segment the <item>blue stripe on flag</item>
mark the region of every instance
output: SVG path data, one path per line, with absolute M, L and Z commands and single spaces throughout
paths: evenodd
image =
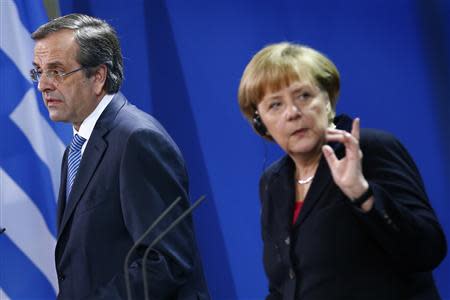
M 17 7 L 19 13 L 19 17 L 22 23 L 27 29 L 31 33 L 35 31 L 38 27 L 47 21 L 47 16 L 45 12 L 44 1 L 14 0 Z M 4 1 L 6 0 L 1 0 Z
M 0 288 L 12 299 L 54 299 L 56 286 L 53 254 L 54 240 L 51 235 L 56 235 L 56 205 L 55 192 L 58 182 L 56 164 L 52 158 L 61 151 L 62 143 L 49 130 L 53 127 L 59 129 L 54 131 L 59 135 L 70 135 L 70 128 L 58 127 L 48 120 L 48 113 L 41 103 L 37 104 L 43 115 L 38 115 L 33 96 L 29 92 L 32 87 L 27 77 L 27 68 L 32 68 L 31 60 L 32 44 L 25 40 L 36 28 L 47 21 L 47 18 L 42 1 L 14 0 L 0 0 L 1 11 L 9 14 L 4 16 L 6 21 L 1 24 L 1 33 L 4 38 L 0 50 L 0 141 L 0 169 L 5 172 L 0 184 L 9 181 L 10 192 L 16 193 L 15 189 L 26 194 L 18 195 L 17 199 L 0 198 L 2 221 L 9 224 L 6 234 L 0 235 Z M 22 210 L 18 211 L 11 201 L 17 201 L 25 210 L 22 216 Z M 47 143 L 44 148 L 42 144 L 43 138 Z M 39 229 L 28 224 L 38 224 Z M 6 196 L 4 189 L 0 196 Z M 54 153 L 48 149 L 57 149 Z M 6 174 L 11 177 L 6 180 Z M 50 230 L 45 230 L 45 224 Z M 60 156 L 54 159 L 61 160 Z M 34 204 L 29 203 L 31 198 Z
M 2 75 L 5 73 L 15 84 L 14 88 L 6 89 L 0 92 L 1 98 L 7 100 L 2 103 L 0 118 L 0 126 L 3 132 L 3 140 L 6 141 L 0 148 L 0 164 L 14 179 L 34 202 L 41 212 L 44 217 L 51 232 L 56 235 L 56 200 L 52 188 L 50 175 L 48 169 L 36 155 L 29 142 L 23 134 L 12 121 L 9 116 L 24 96 L 26 91 L 30 88 L 30 84 L 24 80 L 22 76 L 7 57 L 0 50 L 0 64 L 2 67 Z
M 6 293 L 11 299 L 37 299 L 42 300 L 51 299 L 55 299 L 55 292 L 46 278 L 35 266 L 4 234 L 0 239 L 0 248 L 2 252 L 2 259 L 0 261 L 0 268 L 1 272 L 0 281 L 0 285 Z M 4 259 L 4 253 L 7 253 L 7 259 Z
M 56 203 L 51 184 L 49 171 L 46 167 L 39 159 L 19 130 L 10 123 L 3 124 L 3 122 L 0 122 L 1 127 L 8 131 L 7 136 L 15 138 L 1 148 L 0 157 L 0 164 L 3 168 L 14 180 L 21 188 L 33 201 L 43 216 L 49 229 L 56 236 Z M 9 153 L 16 150 L 16 154 L 12 157 Z
M 18 104 L 28 90 L 32 86 L 22 75 L 19 71 L 15 64 L 6 56 L 4 52 L 0 48 L 0 78 L 2 78 L 0 85 L 1 89 L 0 90 L 1 101 L 0 110 L 0 118 L 4 118 L 9 119 L 9 116 Z

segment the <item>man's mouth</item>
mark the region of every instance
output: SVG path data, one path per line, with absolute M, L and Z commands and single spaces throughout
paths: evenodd
M 60 103 L 62 103 L 62 101 L 58 99 L 54 99 L 50 98 L 51 99 L 46 99 L 46 102 L 48 107 L 52 106 L 57 105 Z

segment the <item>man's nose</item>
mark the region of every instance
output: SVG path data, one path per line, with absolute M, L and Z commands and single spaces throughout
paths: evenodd
M 43 92 L 47 90 L 53 90 L 55 87 L 55 85 L 52 79 L 50 79 L 43 73 L 40 78 L 38 84 L 38 90 L 41 92 Z

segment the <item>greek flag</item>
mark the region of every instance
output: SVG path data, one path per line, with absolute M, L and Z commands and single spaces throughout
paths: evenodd
M 54 261 L 54 250 L 56 242 L 56 205 L 60 176 L 60 163 L 67 139 L 71 135 L 69 126 L 57 125 L 50 121 L 40 95 L 29 78 L 29 71 L 32 67 L 34 41 L 30 37 L 30 33 L 48 20 L 41 1 L 15 0 L 0 0 L 0 227 L 7 229 L 0 237 L 0 299 L 54 299 L 58 289 Z

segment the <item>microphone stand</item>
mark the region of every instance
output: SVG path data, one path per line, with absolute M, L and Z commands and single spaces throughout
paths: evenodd
M 170 231 L 180 222 L 196 208 L 206 197 L 205 195 L 202 195 L 198 200 L 182 214 L 171 224 L 161 233 L 159 234 L 147 248 L 144 254 L 142 264 L 142 270 L 143 282 L 144 288 L 145 300 L 149 300 L 147 279 L 146 264 L 148 256 L 152 248 L 162 239 L 166 236 L 169 231 Z
M 129 273 L 128 266 L 130 258 L 132 253 L 153 229 L 156 225 L 158 225 L 163 218 L 175 207 L 175 205 L 179 203 L 182 198 L 180 195 L 170 206 L 166 208 L 163 212 L 149 227 L 135 243 L 132 247 L 128 252 L 125 259 L 123 267 L 124 269 L 125 282 L 126 286 L 127 295 L 127 299 L 132 300 Z

